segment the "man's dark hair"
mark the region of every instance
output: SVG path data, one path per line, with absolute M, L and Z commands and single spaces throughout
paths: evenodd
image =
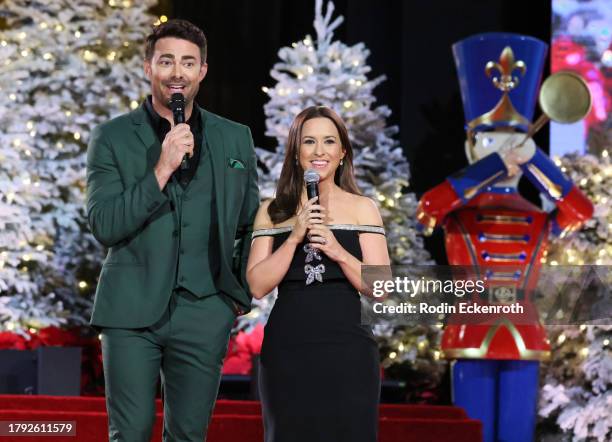
M 145 44 L 145 60 L 151 60 L 154 52 L 156 42 L 161 38 L 172 37 L 189 41 L 197 45 L 200 49 L 202 63 L 206 63 L 207 49 L 207 40 L 202 30 L 193 24 L 186 20 L 178 19 L 172 19 L 155 27 L 150 35 L 147 36 Z

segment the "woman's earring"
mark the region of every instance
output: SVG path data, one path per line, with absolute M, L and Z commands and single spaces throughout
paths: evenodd
M 343 164 L 343 159 L 341 159 L 340 162 L 340 166 L 344 165 Z

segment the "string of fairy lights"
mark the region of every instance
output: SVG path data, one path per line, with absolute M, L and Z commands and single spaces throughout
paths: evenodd
M 298 80 L 304 80 L 306 77 L 315 73 L 315 68 L 309 64 L 305 64 L 299 67 L 293 67 L 292 72 Z M 313 52 L 315 51 L 313 39 L 309 36 L 307 36 L 300 42 L 294 42 L 291 46 L 296 49 L 302 42 L 306 47 L 308 52 Z M 293 91 L 292 87 L 278 87 L 274 92 L 280 96 L 289 96 Z M 351 78 L 347 82 L 354 87 L 360 87 L 364 84 L 363 80 Z M 345 100 L 341 105 L 347 110 L 355 107 L 357 103 L 352 100 Z M 359 59 L 355 58 L 351 63 L 353 67 L 358 67 L 362 63 Z M 269 87 L 264 86 L 260 89 L 269 96 L 272 91 Z M 303 95 L 306 90 L 302 87 L 295 88 L 295 90 L 299 95 Z M 336 63 L 341 64 L 341 60 L 337 58 Z

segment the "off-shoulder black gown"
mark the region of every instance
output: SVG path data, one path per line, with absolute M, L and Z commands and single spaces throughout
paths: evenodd
M 360 324 L 360 295 L 347 279 L 338 264 L 331 260 L 322 252 L 316 252 L 303 242 L 297 249 L 288 271 L 278 288 L 278 297 L 266 325 L 260 361 L 260 385 L 266 442 L 375 442 L 377 437 L 380 384 L 379 352 L 370 328 Z M 362 256 L 358 236 L 363 232 L 384 234 L 382 227 L 350 225 L 332 225 L 331 228 L 338 241 L 347 251 L 360 260 Z M 274 251 L 289 237 L 290 227 L 255 231 L 253 236 L 274 235 Z

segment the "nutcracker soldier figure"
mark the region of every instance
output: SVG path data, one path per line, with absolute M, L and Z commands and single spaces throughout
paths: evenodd
M 445 327 L 441 347 L 446 358 L 452 359 L 453 401 L 472 417 L 482 421 L 484 441 L 527 442 L 533 440 L 537 402 L 539 361 L 549 357 L 550 348 L 545 331 L 530 300 L 530 294 L 536 282 L 541 261 L 546 249 L 549 233 L 565 235 L 579 228 L 592 214 L 592 204 L 531 139 L 534 129 L 531 123 L 548 45 L 534 38 L 513 34 L 492 33 L 473 36 L 454 44 L 453 50 L 459 78 L 466 121 L 466 151 L 470 165 L 424 194 L 419 203 L 417 217 L 426 234 L 438 225 L 444 228 L 447 255 L 450 265 L 473 266 L 479 277 L 486 281 L 487 289 L 478 301 L 491 304 L 518 303 L 526 309 L 517 321 L 503 315 L 484 321 L 448 321 Z M 539 191 L 554 203 L 557 209 L 549 214 L 523 198 L 516 190 L 521 174 L 533 183 Z

